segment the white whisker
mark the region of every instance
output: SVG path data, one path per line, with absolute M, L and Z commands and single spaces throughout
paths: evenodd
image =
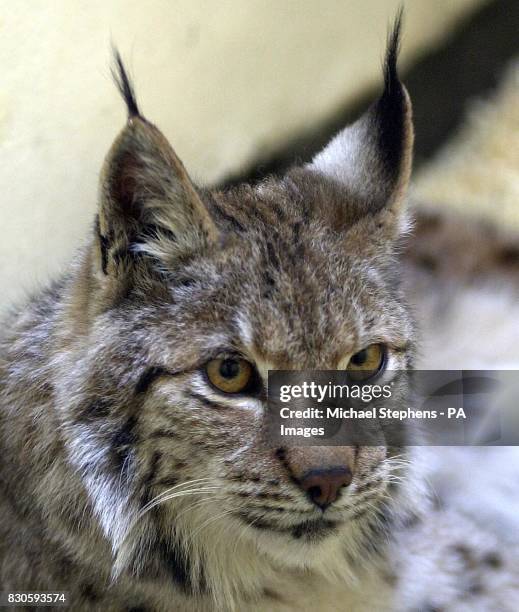
M 193 540 L 196 536 L 198 534 L 204 529 L 214 522 L 225 516 L 232 514 L 233 510 L 227 510 L 217 515 L 212 517 L 211 517 L 202 524 L 197 530 L 192 533 L 187 541 L 189 542 Z

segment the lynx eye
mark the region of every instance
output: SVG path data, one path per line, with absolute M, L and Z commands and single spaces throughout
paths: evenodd
M 208 378 L 211 384 L 218 390 L 231 394 L 243 392 L 249 388 L 253 380 L 254 370 L 252 365 L 247 361 L 243 359 L 234 357 L 213 359 L 206 364 L 205 369 Z
M 378 343 L 372 344 L 358 352 L 351 357 L 346 369 L 351 379 L 355 381 L 366 381 L 373 377 L 381 371 L 385 364 L 386 350 L 384 345 Z

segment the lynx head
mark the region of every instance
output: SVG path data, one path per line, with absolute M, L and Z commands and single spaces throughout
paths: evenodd
M 391 486 L 406 460 L 387 447 L 273 448 L 259 437 L 268 369 L 339 369 L 360 366 L 370 359 L 374 369 L 408 367 L 413 357 L 413 327 L 399 289 L 395 253 L 405 222 L 403 199 L 410 172 L 412 140 L 411 105 L 396 70 L 399 24 L 390 37 L 385 64 L 383 94 L 357 122 L 343 130 L 311 163 L 288 171 L 284 176 L 223 191 L 198 189 L 162 133 L 141 115 L 130 83 L 118 57 L 117 81 L 128 106 L 129 120 L 109 153 L 102 173 L 98 223 L 77 284 L 70 355 L 73 360 L 62 390 L 65 427 L 71 460 L 82 475 L 95 515 L 112 546 L 115 569 L 166 581 L 190 592 L 211 591 L 214 596 L 230 600 L 242 589 L 253 594 L 258 577 L 284 568 L 312 567 L 335 575 L 347 573 L 386 539 L 382 532 L 394 517 L 404 487 Z

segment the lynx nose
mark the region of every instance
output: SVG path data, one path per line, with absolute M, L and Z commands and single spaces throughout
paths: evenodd
M 338 498 L 341 488 L 346 487 L 352 482 L 352 473 L 349 469 L 341 467 L 336 468 L 320 469 L 315 469 L 308 472 L 301 478 L 300 483 L 301 488 L 305 491 L 310 499 L 318 506 L 324 510 Z

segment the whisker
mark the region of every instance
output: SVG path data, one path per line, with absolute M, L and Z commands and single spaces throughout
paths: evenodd
M 131 522 L 127 529 L 124 537 L 120 545 L 124 544 L 139 521 L 154 507 L 175 498 L 184 497 L 190 495 L 194 495 L 212 492 L 214 490 L 219 490 L 219 487 L 212 487 L 210 488 L 205 488 L 193 489 L 172 493 L 168 496 L 160 499 L 156 499 L 151 503 L 146 504 Z
M 182 488 L 182 487 L 186 488 L 192 486 L 208 486 L 203 484 L 204 481 L 209 481 L 212 479 L 203 478 L 205 479 L 197 479 L 184 482 L 168 488 L 157 495 L 149 501 L 143 509 L 149 504 L 153 504 L 157 500 L 161 499 L 161 498 L 166 496 L 174 491 Z
M 187 541 L 188 543 L 192 541 L 195 537 L 198 534 L 204 529 L 221 518 L 228 515 L 232 514 L 233 510 L 227 510 L 223 512 L 206 520 L 197 530 L 192 533 Z
M 221 496 L 211 496 L 197 501 L 190 505 L 185 509 L 177 515 L 175 517 L 176 520 L 179 520 L 185 513 L 194 509 L 195 508 L 203 506 L 205 504 L 213 501 L 224 500 L 225 498 Z
M 251 529 L 254 524 L 262 518 L 259 516 L 250 522 L 245 522 L 240 534 L 235 543 L 233 550 L 233 554 L 235 554 L 237 549 L 238 544 L 248 529 Z
M 155 498 L 150 502 L 149 502 L 142 508 L 137 517 L 138 518 L 142 518 L 145 514 L 158 505 L 166 502 L 176 498 L 182 497 L 193 494 L 210 492 L 213 491 L 217 491 L 220 489 L 217 487 L 202 487 L 198 488 L 194 488 L 186 490 L 174 492 L 167 495 L 159 498 Z
M 179 483 L 166 489 L 156 496 L 154 499 L 161 497 L 174 490 L 178 489 L 182 487 L 186 487 L 196 483 L 201 485 L 204 481 L 213 481 L 209 478 L 198 478 L 200 479 L 195 479 Z

